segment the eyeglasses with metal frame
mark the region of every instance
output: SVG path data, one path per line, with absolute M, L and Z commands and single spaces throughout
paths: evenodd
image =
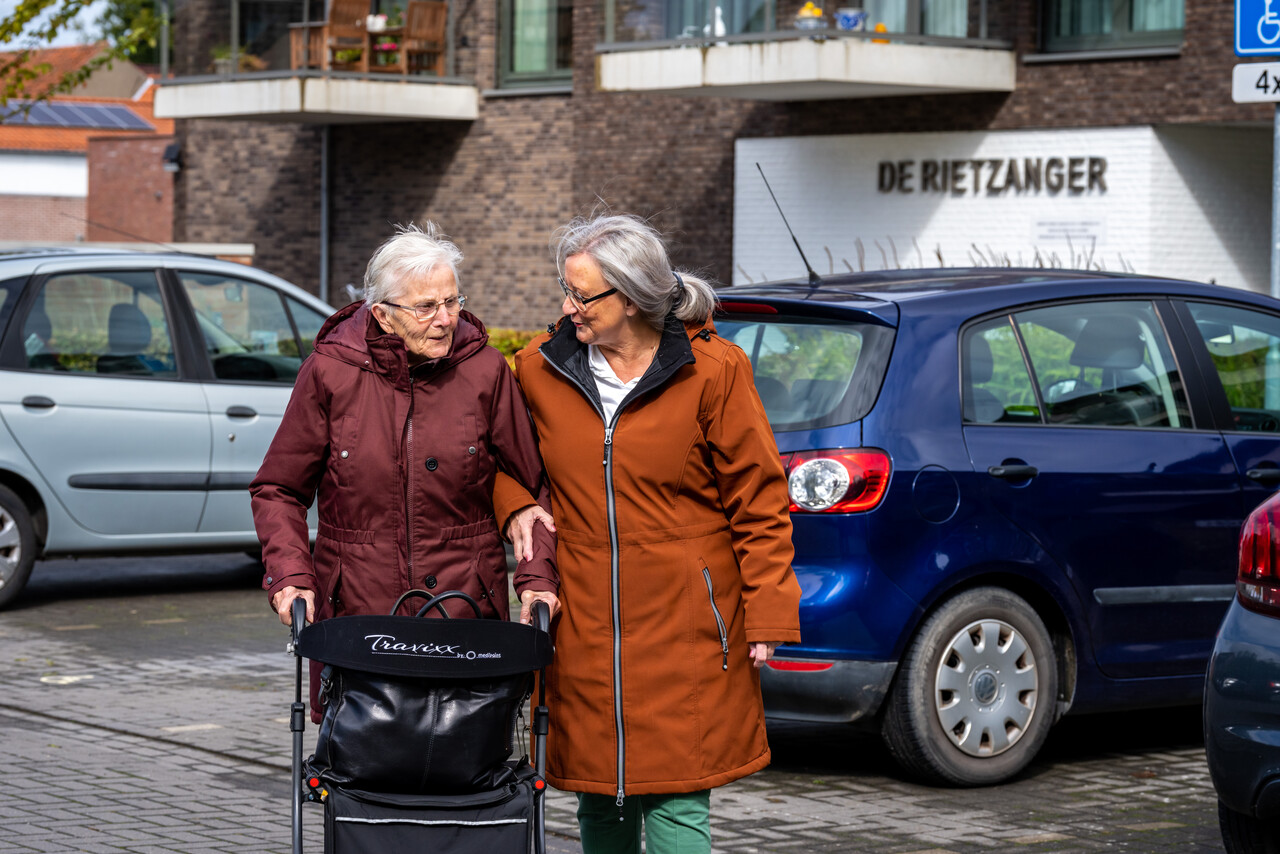
M 617 288 L 611 288 L 599 294 L 594 295 L 590 297 L 585 297 L 570 289 L 562 277 L 557 277 L 558 282 L 565 295 L 570 301 L 579 311 L 583 311 L 587 310 L 587 306 L 594 301 L 610 296 L 618 292 Z
M 433 319 L 442 306 L 448 314 L 454 315 L 460 312 L 466 303 L 467 299 L 466 295 L 458 295 L 439 302 L 431 302 L 410 306 L 402 305 L 383 300 L 380 304 L 393 308 L 401 309 L 412 313 L 416 320 L 423 322 Z

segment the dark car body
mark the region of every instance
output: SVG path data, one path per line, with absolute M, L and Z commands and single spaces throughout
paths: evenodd
M 1219 630 L 1210 662 L 1204 697 L 1205 748 L 1211 777 L 1220 802 L 1219 814 L 1224 843 L 1229 854 L 1280 850 L 1280 562 L 1280 494 L 1265 501 L 1251 515 L 1242 532 L 1236 595 Z
M 794 483 L 839 470 L 796 472 L 805 461 L 845 454 L 849 479 L 867 500 L 813 511 L 793 502 L 795 570 L 802 587 L 802 643 L 784 648 L 763 675 L 767 709 L 774 717 L 880 725 L 899 760 L 924 777 L 959 785 L 996 782 L 1025 767 L 1053 721 L 1063 714 L 1197 702 L 1215 631 L 1232 596 L 1237 532 L 1244 517 L 1280 483 L 1280 302 L 1258 294 L 1198 283 L 1076 271 L 945 269 L 832 276 L 815 285 L 800 281 L 724 288 L 718 328 L 751 355 L 757 384 Z M 840 356 L 842 334 L 856 355 Z

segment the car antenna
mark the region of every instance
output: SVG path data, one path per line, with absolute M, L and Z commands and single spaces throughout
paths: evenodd
M 821 285 L 821 279 L 808 262 L 799 243 L 794 234 L 777 199 L 772 190 L 760 164 L 755 162 L 768 191 L 775 204 L 791 238 L 808 272 L 808 281 L 811 286 Z
M 148 238 L 143 237 L 123 230 L 68 213 L 62 211 L 61 215 L 83 222 L 88 225 L 114 232 L 142 243 L 148 243 L 175 254 L 190 255 L 197 254 L 186 250 Z

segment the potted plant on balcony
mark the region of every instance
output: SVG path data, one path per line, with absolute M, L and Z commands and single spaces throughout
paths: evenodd
M 211 50 L 212 60 L 209 70 L 219 75 L 230 75 L 233 71 L 232 48 L 228 45 L 218 45 Z M 243 72 L 251 72 L 262 71 L 268 69 L 268 62 L 253 54 L 241 51 L 238 56 L 238 71 Z
M 372 59 L 377 66 L 385 66 L 392 65 L 396 62 L 395 55 L 399 49 L 399 45 L 396 40 L 389 38 L 379 39 L 373 46 L 374 52 Z

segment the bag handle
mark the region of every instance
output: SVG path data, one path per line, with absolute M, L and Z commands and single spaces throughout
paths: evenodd
M 416 616 L 421 617 L 432 607 L 436 607 L 444 618 L 451 618 L 442 603 L 450 599 L 462 599 L 470 605 L 477 619 L 483 617 L 479 606 L 474 599 L 464 592 L 456 590 L 447 591 L 434 595 L 425 590 L 419 589 L 412 589 L 401 595 L 389 613 L 393 615 L 397 612 L 404 601 L 410 598 L 420 597 L 428 600 L 417 613 Z

